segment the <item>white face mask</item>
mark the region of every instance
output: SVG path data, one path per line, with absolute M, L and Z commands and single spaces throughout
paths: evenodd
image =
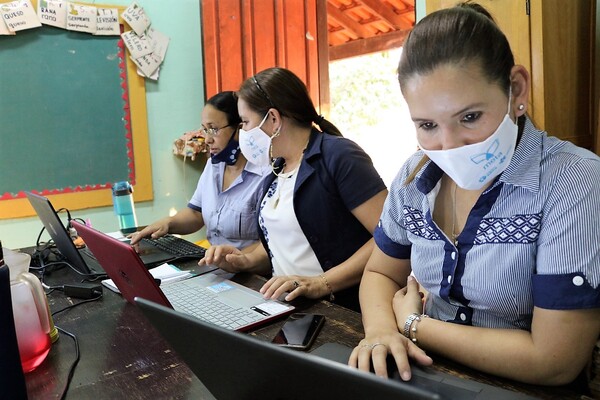
M 260 166 L 265 166 L 269 165 L 271 161 L 269 152 L 271 144 L 271 137 L 261 129 L 268 116 L 268 112 L 259 125 L 247 131 L 240 129 L 239 132 L 239 144 L 241 152 L 248 161 Z
M 514 153 L 518 132 L 518 127 L 511 119 L 509 115 L 510 107 L 510 93 L 509 96 L 509 110 L 495 132 L 484 141 L 477 143 L 447 150 L 422 150 L 426 155 L 439 167 L 460 187 L 467 190 L 478 190 L 503 172 L 509 164 Z

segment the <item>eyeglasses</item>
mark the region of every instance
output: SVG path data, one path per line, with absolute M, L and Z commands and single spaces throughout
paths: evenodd
M 203 127 L 199 129 L 199 133 L 206 138 L 207 137 L 213 137 L 218 135 L 220 131 L 227 127 L 228 127 L 232 126 L 228 124 L 228 125 L 218 128 L 211 127 L 209 128 L 205 128 Z

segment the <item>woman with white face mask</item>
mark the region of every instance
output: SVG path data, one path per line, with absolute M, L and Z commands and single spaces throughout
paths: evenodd
M 405 42 L 398 69 L 399 83 L 415 125 L 421 150 L 405 163 L 392 185 L 375 236 L 376 245 L 366 267 L 359 291 L 366 336 L 353 351 L 349 365 L 368 371 L 372 365 L 377 375 L 386 376 L 386 356 L 391 354 L 404 380 L 411 379 L 409 360 L 426 365 L 434 362 L 425 352 L 436 353 L 482 371 L 520 381 L 537 384 L 558 385 L 573 381 L 582 371 L 600 334 L 600 160 L 595 154 L 538 131 L 525 114 L 531 77 L 522 66 L 515 65 L 508 41 L 484 9 L 471 3 L 432 13 L 418 23 Z M 418 284 L 427 292 L 424 306 Z
M 290 71 L 282 68 L 269 68 L 246 80 L 239 90 L 238 108 L 242 122 L 240 132 L 240 149 L 250 163 L 269 166 L 273 172 L 265 185 L 258 219 L 262 244 L 251 251 L 240 251 L 230 246 L 211 247 L 201 263 L 215 264 L 229 272 L 248 271 L 273 276 L 260 290 L 268 298 L 279 298 L 286 292 L 285 300 L 289 301 L 299 296 L 314 298 L 325 298 L 352 309 L 358 309 L 358 286 L 364 267 L 373 245 L 372 235 L 380 215 L 387 192 L 385 185 L 374 168 L 370 159 L 358 145 L 342 137 L 336 127 L 317 113 L 303 82 Z

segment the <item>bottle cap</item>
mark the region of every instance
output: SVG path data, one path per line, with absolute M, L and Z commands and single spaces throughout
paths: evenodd
M 115 182 L 112 188 L 113 194 L 118 196 L 131 194 L 133 191 L 133 187 L 126 181 Z

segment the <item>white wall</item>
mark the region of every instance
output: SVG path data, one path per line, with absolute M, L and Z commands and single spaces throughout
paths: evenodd
M 417 22 L 423 18 L 426 14 L 426 0 L 415 0 L 416 19 L 416 23 Z
M 181 157 L 172 156 L 171 147 L 173 140 L 185 131 L 197 128 L 200 124 L 200 115 L 204 100 L 201 36 L 200 25 L 200 0 L 179 0 L 175 1 L 153 0 L 135 0 L 145 10 L 155 28 L 170 37 L 171 41 L 157 82 L 146 80 L 146 89 L 149 135 L 151 154 L 154 200 L 135 204 L 139 224 L 147 224 L 160 217 L 168 215 L 170 208 L 180 209 L 186 205 L 194 190 L 202 168 L 202 163 L 197 160 L 193 164 L 188 160 L 184 171 Z M 42 227 L 37 217 L 0 220 L 0 238 L 4 247 L 17 248 L 33 245 Z M 118 229 L 118 223 L 111 207 L 72 211 L 72 216 L 91 219 L 94 227 L 104 231 L 113 231 Z M 103 0 L 99 3 L 128 6 L 132 1 L 120 0 Z M 198 233 L 187 238 L 197 240 L 203 237 L 203 233 Z

